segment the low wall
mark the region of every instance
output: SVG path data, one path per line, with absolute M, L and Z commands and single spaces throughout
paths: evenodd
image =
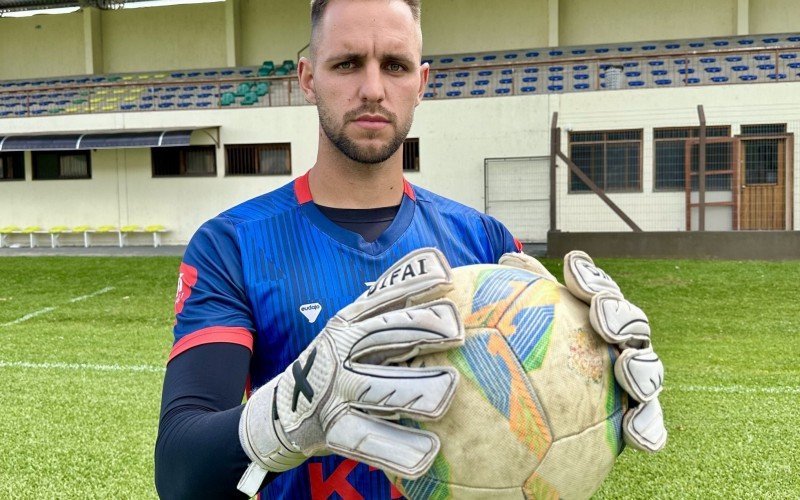
M 732 231 L 724 232 L 548 232 L 547 256 L 559 258 L 571 250 L 580 249 L 595 257 L 626 257 L 767 260 L 800 260 L 800 231 Z

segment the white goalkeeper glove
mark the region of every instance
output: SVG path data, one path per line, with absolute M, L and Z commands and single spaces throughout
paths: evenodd
M 600 269 L 585 252 L 573 251 L 564 256 L 564 271 L 565 285 L 573 295 L 590 306 L 590 320 L 593 327 L 605 341 L 618 347 L 621 352 L 615 363 L 614 370 L 617 382 L 639 405 L 628 410 L 623 417 L 623 436 L 626 444 L 634 448 L 654 453 L 665 447 L 667 434 L 658 397 L 662 389 L 664 370 L 663 364 L 651 346 L 649 320 L 643 311 L 625 299 L 616 282 Z M 553 281 L 558 281 L 538 260 L 523 253 L 507 253 L 501 257 L 499 264 L 525 269 Z
M 334 453 L 366 463 L 406 478 L 417 478 L 428 470 L 440 447 L 438 437 L 430 432 L 403 426 L 387 420 L 405 417 L 420 420 L 435 420 L 442 416 L 452 401 L 458 381 L 458 371 L 449 367 L 411 367 L 386 365 L 407 360 L 419 354 L 445 350 L 464 344 L 464 327 L 454 303 L 442 297 L 453 288 L 451 270 L 445 257 L 437 250 L 428 248 L 412 252 L 390 267 L 369 290 L 336 314 L 293 364 L 254 393 L 247 403 L 241 417 L 239 431 L 241 444 L 252 462 L 239 483 L 239 490 L 251 496 L 256 493 L 268 471 L 281 472 L 298 466 L 310 456 Z

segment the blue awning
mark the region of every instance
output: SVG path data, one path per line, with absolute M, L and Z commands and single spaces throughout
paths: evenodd
M 149 131 L 127 132 L 102 132 L 79 134 L 15 135 L 0 137 L 0 151 L 23 151 L 27 150 L 36 151 L 100 149 L 135 148 L 165 147 L 174 146 L 189 146 L 192 130 L 153 130 Z

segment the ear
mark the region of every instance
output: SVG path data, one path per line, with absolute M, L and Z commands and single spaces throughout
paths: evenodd
M 297 68 L 299 83 L 301 89 L 307 101 L 312 104 L 316 104 L 316 95 L 314 87 L 313 66 L 312 62 L 307 57 L 301 57 L 298 63 L 298 68 Z
M 421 65 L 419 69 L 420 83 L 417 99 L 416 105 L 419 105 L 422 100 L 428 81 L 429 77 L 430 69 L 429 63 L 426 62 Z

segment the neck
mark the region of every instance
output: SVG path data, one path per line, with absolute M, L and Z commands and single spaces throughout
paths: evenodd
M 309 174 L 309 186 L 315 203 L 334 208 L 373 208 L 395 206 L 401 203 L 403 194 L 402 146 L 394 155 L 384 162 L 375 164 L 365 164 L 353 161 L 345 156 L 339 151 L 326 151 L 334 145 L 324 145 L 321 140 L 317 161 Z

